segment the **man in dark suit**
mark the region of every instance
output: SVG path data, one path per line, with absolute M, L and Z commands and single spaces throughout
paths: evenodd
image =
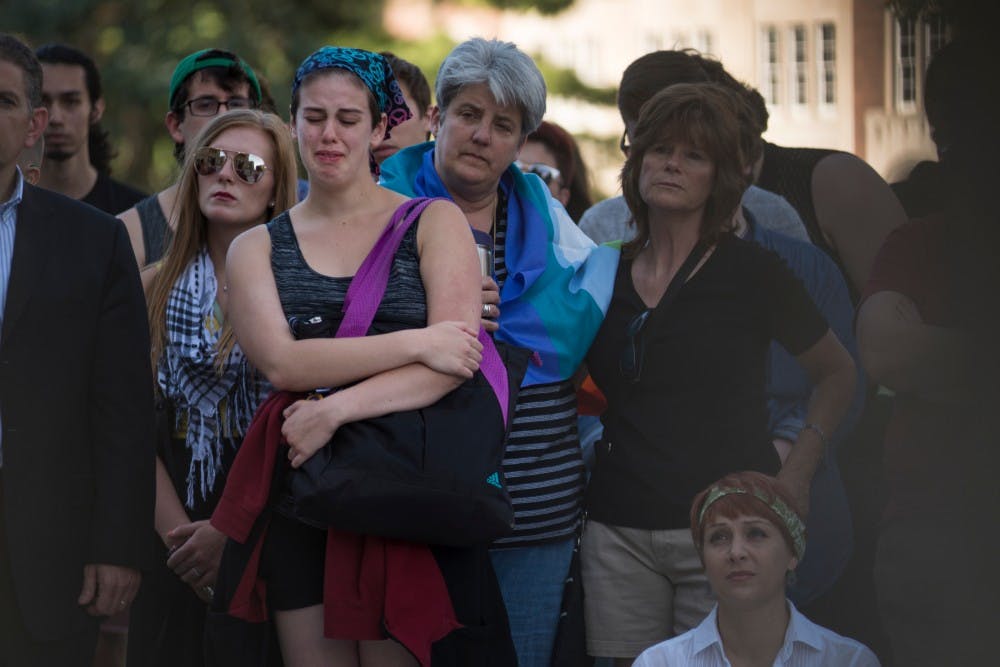
M 127 234 L 121 222 L 77 201 L 25 184 L 16 166 L 17 154 L 43 134 L 47 116 L 41 105 L 41 67 L 28 47 L 9 35 L 0 35 L 0 667 L 90 665 L 99 618 L 128 607 L 135 594 L 148 556 L 146 546 L 153 519 L 154 468 L 151 379 L 148 337 L 144 301 Z

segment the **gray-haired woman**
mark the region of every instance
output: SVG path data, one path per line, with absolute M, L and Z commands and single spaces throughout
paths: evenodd
M 546 85 L 532 59 L 511 43 L 477 38 L 461 43 L 446 57 L 437 74 L 436 95 L 440 108 L 434 130 L 437 140 L 402 151 L 383 163 L 382 184 L 405 194 L 449 197 L 463 210 L 478 239 L 494 244 L 494 275 L 500 287 L 500 308 L 497 338 L 532 350 L 536 363 L 529 365 L 516 408 L 504 463 L 504 474 L 514 502 L 517 523 L 513 533 L 494 544 L 491 553 L 509 616 L 520 666 L 548 665 L 551 658 L 562 594 L 582 505 L 584 474 L 576 428 L 576 397 L 571 379 L 607 309 L 618 253 L 610 248 L 598 248 L 581 233 L 538 176 L 522 174 L 513 164 L 527 137 L 540 123 L 545 111 Z

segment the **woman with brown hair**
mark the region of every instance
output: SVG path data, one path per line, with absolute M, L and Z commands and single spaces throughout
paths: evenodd
M 848 407 L 854 388 L 854 365 L 801 284 L 777 256 L 730 233 L 731 222 L 747 182 L 734 94 L 715 84 L 678 84 L 656 94 L 642 109 L 622 176 L 623 192 L 638 231 L 634 240 L 624 245 L 609 312 L 587 357 L 592 377 L 608 399 L 608 408 L 602 418 L 605 430 L 588 494 L 589 521 L 583 535 L 582 554 L 589 653 L 618 659 L 623 666 L 650 645 L 697 625 L 713 604 L 689 532 L 688 510 L 692 497 L 709 482 L 733 470 L 749 469 L 779 475 L 804 513 L 807 508 L 810 482 L 827 441 Z M 768 348 L 773 338 L 795 356 L 814 384 L 804 430 L 782 464 L 768 435 L 765 384 Z
M 574 222 L 578 222 L 583 214 L 592 204 L 589 189 L 588 172 L 575 139 L 567 131 L 557 124 L 543 120 L 537 129 L 528 135 L 518 154 L 517 166 L 525 173 L 535 173 L 545 182 L 553 196 L 564 206 Z

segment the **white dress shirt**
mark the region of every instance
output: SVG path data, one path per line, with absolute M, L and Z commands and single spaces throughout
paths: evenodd
M 880 663 L 871 650 L 855 640 L 843 637 L 808 620 L 789 602 L 790 618 L 783 644 L 774 661 L 773 667 L 879 667 Z M 683 634 L 649 648 L 638 657 L 632 667 L 732 667 L 725 655 L 717 624 L 717 605 L 698 626 Z

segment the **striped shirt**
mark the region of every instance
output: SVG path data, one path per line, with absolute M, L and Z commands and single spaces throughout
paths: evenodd
M 8 200 L 0 205 L 0 332 L 3 326 L 7 292 L 13 255 L 17 217 L 17 209 L 23 196 L 23 190 L 24 180 L 18 167 L 15 171 L 15 180 L 12 195 Z M 3 460 L 2 455 L 2 423 L 0 423 L 0 467 L 2 467 Z
M 521 387 L 516 405 L 502 467 L 515 512 L 515 528 L 513 533 L 493 543 L 493 548 L 530 546 L 571 536 L 577 527 L 581 510 L 585 477 L 577 429 L 577 405 L 575 389 L 571 380 L 554 383 Z M 501 189 L 499 195 L 495 225 L 494 261 L 496 281 L 501 288 L 507 277 L 505 260 L 506 214 L 507 201 Z

